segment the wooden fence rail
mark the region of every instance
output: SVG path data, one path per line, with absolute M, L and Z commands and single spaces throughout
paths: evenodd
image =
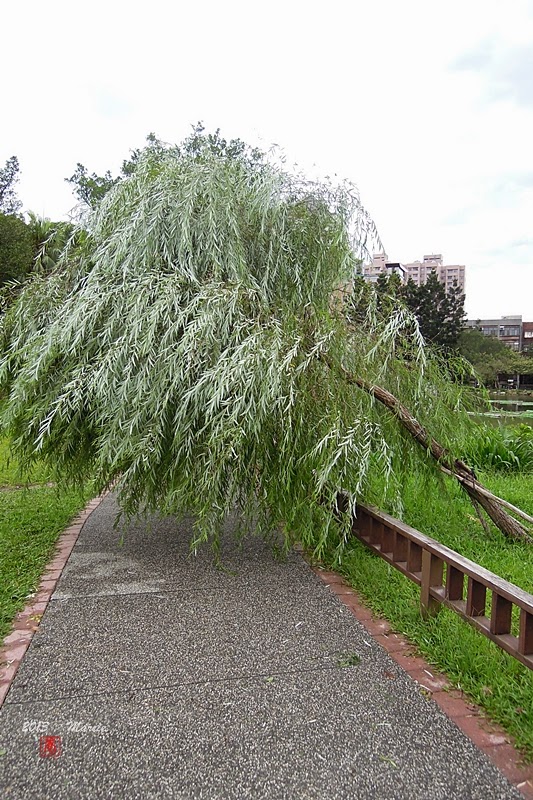
M 526 666 L 533 670 L 533 596 L 420 532 L 372 506 L 357 505 L 357 514 L 353 521 L 353 533 L 358 539 L 420 587 L 421 610 L 425 616 L 434 614 L 444 605 L 456 612 L 466 621 Z M 343 498 L 339 496 L 339 506 L 343 505 Z

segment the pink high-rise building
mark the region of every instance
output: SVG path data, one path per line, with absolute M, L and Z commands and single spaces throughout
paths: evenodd
M 465 265 L 445 265 L 441 254 L 424 255 L 423 260 L 404 264 L 389 261 L 385 252 L 374 254 L 372 262 L 363 266 L 363 277 L 370 282 L 376 282 L 379 275 L 397 273 L 404 284 L 410 279 L 418 286 L 425 283 L 430 273 L 434 272 L 447 291 L 453 288 L 455 282 L 463 294 L 465 290 Z
M 389 275 L 393 273 L 398 274 L 402 283 L 406 281 L 404 267 L 398 262 L 392 262 L 388 260 L 388 254 L 384 253 L 373 254 L 373 261 L 369 264 L 363 266 L 363 275 L 366 280 L 375 284 L 379 275 L 384 274 Z
M 451 289 L 455 282 L 464 294 L 465 286 L 465 265 L 447 265 L 443 264 L 443 258 L 441 254 L 423 255 L 423 261 L 417 261 L 403 265 L 405 270 L 405 277 L 406 281 L 410 279 L 417 285 L 425 283 L 431 271 L 435 272 L 438 279 L 445 287 L 447 292 Z

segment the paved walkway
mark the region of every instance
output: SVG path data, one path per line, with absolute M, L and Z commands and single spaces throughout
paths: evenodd
M 323 798 L 329 800 L 473 798 L 501 800 L 521 797 L 505 778 L 399 667 L 295 552 L 282 564 L 260 540 L 246 537 L 240 550 L 230 535 L 224 542 L 223 559 L 230 572 L 215 570 L 208 550 L 195 559 L 187 558 L 191 523 L 159 518 L 129 526 L 121 545 L 113 525 L 116 506 L 111 495 L 89 516 L 0 713 L 0 782 L 1 797 L 46 800 L 94 798 L 236 798 Z M 61 736 L 61 756 L 44 758 L 39 755 L 39 734 Z

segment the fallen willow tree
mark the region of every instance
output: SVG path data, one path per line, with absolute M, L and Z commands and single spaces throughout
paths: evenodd
M 336 546 L 340 555 L 357 501 L 378 498 L 401 512 L 402 485 L 409 476 L 446 468 L 504 532 L 525 537 L 526 531 L 508 515 L 500 501 L 488 495 L 456 453 L 468 426 L 468 390 L 450 374 L 453 367 L 425 348 L 415 321 L 405 309 L 393 306 L 385 318 L 374 307 L 356 310 L 356 298 L 341 291 L 377 234 L 353 187 L 307 182 L 271 165 L 256 153 L 211 136 L 193 146 L 148 148 L 139 158 L 134 172 L 115 186 L 84 222 L 87 235 L 75 237 L 50 277 L 37 275 L 3 317 L 0 360 L 1 421 L 24 465 L 44 458 L 64 484 L 95 478 L 99 490 L 114 484 L 124 512 L 194 513 L 196 521 L 194 544 L 211 539 L 216 543 L 225 516 L 236 506 L 264 532 L 281 525 L 289 542 L 297 537 L 320 554 L 325 546 Z M 335 511 L 336 492 L 342 487 L 351 498 L 339 526 Z

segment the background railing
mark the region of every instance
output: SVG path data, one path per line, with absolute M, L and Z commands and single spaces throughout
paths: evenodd
M 371 506 L 357 505 L 357 515 L 353 521 L 353 533 L 358 539 L 420 587 L 421 612 L 426 616 L 434 614 L 444 605 L 457 613 L 470 624 L 528 667 L 533 670 L 533 596 L 413 528 Z M 339 497 L 339 507 L 344 498 Z

